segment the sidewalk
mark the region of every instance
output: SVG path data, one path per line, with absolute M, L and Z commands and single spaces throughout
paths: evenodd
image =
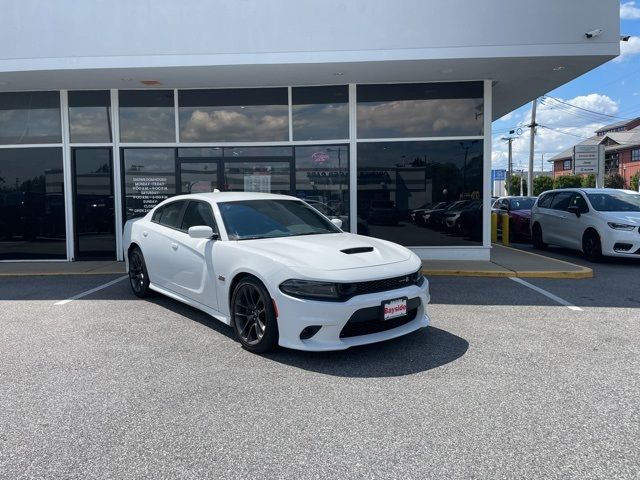
M 593 271 L 588 268 L 536 254 L 519 250 L 501 245 L 493 244 L 490 261 L 436 260 L 423 260 L 423 271 L 425 275 L 472 276 L 497 277 L 545 278 L 593 278 Z M 111 261 L 79 261 L 75 262 L 28 262 L 0 263 L 0 277 L 5 276 L 71 275 L 92 275 L 125 274 L 124 263 Z
M 496 244 L 492 244 L 491 261 L 435 260 L 423 260 L 423 274 L 428 275 L 471 276 L 500 277 L 541 278 L 593 278 L 593 273 L 592 269 L 552 258 Z
M 125 274 L 124 262 L 108 261 L 78 261 L 74 262 L 22 262 L 0 263 L 0 277 L 5 276 L 27 276 L 50 275 L 83 275 L 92 274 L 96 275 L 117 274 Z

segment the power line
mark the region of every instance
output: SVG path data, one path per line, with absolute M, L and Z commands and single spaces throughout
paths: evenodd
M 588 121 L 594 123 L 611 123 L 600 117 L 587 113 L 579 111 L 574 110 L 570 108 L 560 104 L 552 105 L 543 101 L 544 102 L 540 102 L 547 107 L 552 110 L 556 110 L 564 114 L 568 114 L 574 117 L 584 121 Z
M 620 120 L 630 120 L 627 118 L 625 118 L 607 114 L 588 109 L 574 105 L 559 99 L 551 96 L 545 95 L 544 98 L 549 98 L 557 102 L 568 106 L 577 109 L 588 112 L 593 114 Z
M 544 129 L 545 129 L 568 135 L 582 139 L 586 140 L 590 137 L 586 137 L 569 132 L 560 129 L 538 124 L 538 126 Z

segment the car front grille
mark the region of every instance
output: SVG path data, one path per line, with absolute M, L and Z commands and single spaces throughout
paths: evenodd
M 405 275 L 397 277 L 379 280 L 355 283 L 351 284 L 351 287 L 349 296 L 351 297 L 359 295 L 389 291 L 406 287 L 411 285 L 415 285 L 414 275 Z
M 407 324 L 416 318 L 420 304 L 420 298 L 414 298 L 407 301 L 407 315 L 391 319 L 386 321 L 382 319 L 382 306 L 364 308 L 357 311 L 352 315 L 341 331 L 340 336 L 342 338 L 354 337 L 387 331 Z

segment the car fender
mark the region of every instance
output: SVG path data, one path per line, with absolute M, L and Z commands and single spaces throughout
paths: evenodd
M 216 287 L 218 295 L 218 309 L 222 314 L 230 316 L 230 310 L 231 286 L 238 275 L 247 274 L 254 276 L 263 283 L 269 294 L 273 297 L 273 289 L 278 287 L 273 284 L 276 274 L 286 268 L 267 255 L 254 251 L 246 251 L 241 248 L 242 241 L 226 241 L 220 243 L 217 253 L 217 257 L 214 261 Z M 242 258 L 242 263 L 238 263 L 238 258 Z

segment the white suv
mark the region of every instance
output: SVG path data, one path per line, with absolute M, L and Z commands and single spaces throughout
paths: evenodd
M 640 194 L 630 190 L 575 188 L 548 191 L 541 194 L 532 208 L 531 223 L 531 230 L 534 247 L 544 249 L 548 243 L 582 251 L 591 261 L 597 261 L 603 256 L 631 257 L 640 258 Z

